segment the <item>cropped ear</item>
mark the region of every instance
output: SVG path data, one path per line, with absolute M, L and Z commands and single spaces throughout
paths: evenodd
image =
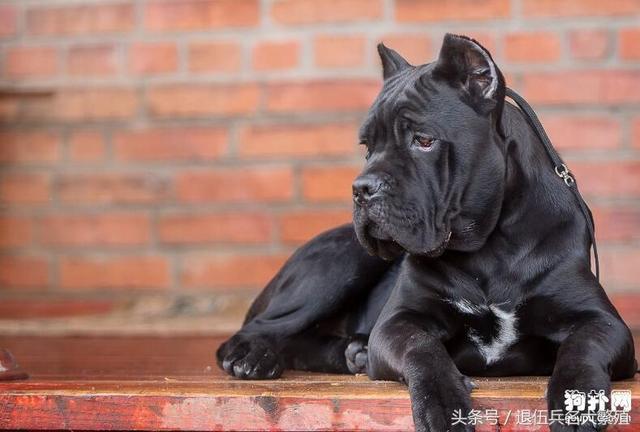
M 382 62 L 383 70 L 383 77 L 385 80 L 399 72 L 411 66 L 401 55 L 392 49 L 388 48 L 382 43 L 381 43 L 376 46 Z
M 494 62 L 489 52 L 476 41 L 470 38 L 446 33 L 440 53 L 433 72 L 434 78 L 445 80 L 453 87 L 460 89 L 463 100 L 479 113 L 488 114 L 493 110 L 497 110 L 501 114 L 505 93 L 505 84 L 503 75 Z

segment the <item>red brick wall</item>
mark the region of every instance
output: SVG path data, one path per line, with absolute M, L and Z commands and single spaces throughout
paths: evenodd
M 317 0 L 52 1 L 4 1 L 0 6 L 0 86 L 11 93 L 0 98 L 0 285 L 5 292 L 142 290 L 183 291 L 255 289 L 265 283 L 295 246 L 322 230 L 350 219 L 350 184 L 363 160 L 356 143 L 357 124 L 381 85 L 375 44 L 382 39 L 417 63 L 435 57 L 444 31 L 475 36 L 493 52 L 513 88 L 520 90 L 539 111 L 555 143 L 568 160 L 596 214 L 604 279 L 609 290 L 639 289 L 640 232 L 640 1 L 634 0 Z

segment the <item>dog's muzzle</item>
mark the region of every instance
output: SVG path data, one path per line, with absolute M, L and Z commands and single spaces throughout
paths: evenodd
M 363 175 L 356 178 L 352 185 L 353 199 L 355 204 L 359 206 L 366 206 L 370 200 L 381 195 L 383 181 L 375 175 L 369 174 Z

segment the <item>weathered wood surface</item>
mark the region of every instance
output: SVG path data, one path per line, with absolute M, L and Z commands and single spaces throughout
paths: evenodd
M 203 337 L 76 337 L 0 337 L 0 346 L 10 349 L 30 376 L 28 381 L 0 382 L 0 429 L 144 430 L 351 430 L 383 431 L 412 430 L 412 422 L 407 391 L 401 384 L 388 382 L 373 382 L 362 376 L 357 377 L 319 374 L 288 373 L 278 381 L 240 381 L 229 378 L 216 369 L 213 354 L 221 338 Z M 547 430 L 543 427 L 516 424 L 515 411 L 519 409 L 544 409 L 545 378 L 474 379 L 478 387 L 473 393 L 474 409 L 499 409 L 502 424 L 511 410 L 511 418 L 505 426 L 479 425 L 477 431 L 524 431 Z M 615 382 L 615 388 L 632 390 L 633 396 L 632 426 L 619 426 L 608 430 L 626 432 L 640 430 L 640 381 Z

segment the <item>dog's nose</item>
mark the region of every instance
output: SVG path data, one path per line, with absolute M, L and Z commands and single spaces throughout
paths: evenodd
M 365 176 L 360 176 L 353 182 L 352 186 L 354 202 L 359 205 L 364 205 L 375 196 L 378 195 L 382 187 L 382 181 L 377 176 L 369 175 L 363 175 Z

